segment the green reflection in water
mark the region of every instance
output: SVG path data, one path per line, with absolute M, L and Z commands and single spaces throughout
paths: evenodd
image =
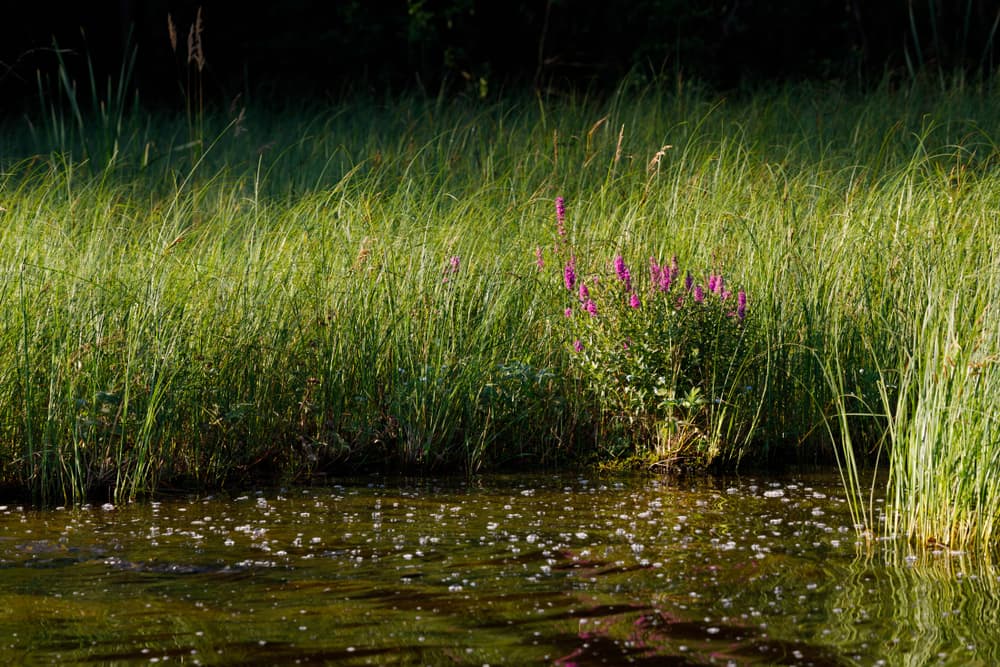
M 13 507 L 0 508 L 0 658 L 12 663 L 145 663 L 166 660 L 191 664 L 283 663 L 396 664 L 597 664 L 631 662 L 698 664 L 995 664 L 1000 657 L 996 636 L 998 576 L 991 563 L 965 555 L 921 549 L 911 553 L 900 543 L 858 544 L 836 478 L 737 479 L 674 483 L 652 478 L 498 477 L 475 482 L 384 480 L 220 498 L 172 500 L 117 508 L 84 508 L 36 512 Z

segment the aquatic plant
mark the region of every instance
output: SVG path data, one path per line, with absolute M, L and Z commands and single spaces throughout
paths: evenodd
M 650 256 L 648 279 L 635 278 L 622 253 L 614 255 L 609 276 L 598 269 L 585 277 L 576 277 L 577 255 L 565 266 L 563 276 L 564 321 L 565 339 L 571 342 L 570 368 L 602 408 L 601 427 L 616 432 L 632 444 L 637 452 L 651 454 L 657 464 L 668 465 L 684 460 L 685 465 L 707 465 L 725 449 L 735 450 L 753 432 L 756 411 L 748 406 L 750 395 L 746 381 L 752 322 L 747 322 L 747 296 L 741 289 L 736 296 L 724 288 L 722 273 L 710 272 L 706 276 L 707 292 L 690 271 L 684 284 L 676 280 L 681 268 L 675 255 L 668 265 Z M 557 234 L 562 234 L 564 219 L 557 219 Z

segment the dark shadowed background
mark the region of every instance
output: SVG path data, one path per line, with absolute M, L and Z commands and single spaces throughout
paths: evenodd
M 231 0 L 126 0 L 98 2 L 8 2 L 0 28 L 0 91 L 5 112 L 20 108 L 38 92 L 38 75 L 56 76 L 60 57 L 70 75 L 89 86 L 89 68 L 93 67 L 96 83 L 119 79 L 123 60 L 134 55 L 134 69 L 128 79 L 148 105 L 175 105 L 182 80 L 187 74 L 187 37 L 201 6 L 205 94 L 218 101 L 244 96 L 293 96 L 413 88 L 492 95 L 517 86 L 614 86 L 626 75 L 700 81 L 715 88 L 730 89 L 789 79 L 824 79 L 865 87 L 889 77 L 911 77 L 925 72 L 990 76 L 997 63 L 995 41 L 1000 5 L 996 0 L 704 0 L 637 0 L 629 3 L 588 0 L 353 0 L 248 3 Z M 168 35 L 168 14 L 177 29 L 177 52 L 172 51 Z

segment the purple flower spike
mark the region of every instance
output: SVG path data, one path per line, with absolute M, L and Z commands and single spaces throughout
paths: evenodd
M 576 284 L 576 276 L 573 259 L 564 267 L 564 283 L 567 290 L 572 291 Z
M 666 267 L 661 267 L 659 279 L 655 284 L 661 292 L 668 292 L 672 284 L 675 274 L 673 270 Z
M 746 294 L 743 290 L 739 290 L 737 297 L 737 315 L 741 321 L 745 319 L 746 314 L 747 300 Z
M 630 294 L 629 305 L 632 309 L 638 309 L 641 307 L 641 303 L 637 293 L 633 292 Z
M 565 221 L 566 211 L 564 198 L 560 196 L 555 199 L 555 203 L 557 219 L 557 231 L 559 236 L 561 237 L 565 236 Z
M 449 266 L 444 271 L 444 277 L 441 281 L 445 283 L 449 282 L 448 275 L 453 275 L 458 273 L 460 268 L 460 258 L 458 255 L 454 255 L 449 258 Z
M 589 290 L 584 282 L 581 281 L 579 287 L 578 295 L 581 302 L 584 302 L 588 300 L 590 296 Z
M 597 308 L 596 303 L 592 300 L 589 299 L 584 303 L 583 308 L 592 316 L 597 316 Z
M 572 318 L 573 314 L 572 308 L 568 307 L 567 307 L 564 312 L 564 316 L 567 318 Z
M 579 339 L 578 339 L 574 341 L 573 346 L 574 350 L 579 353 L 583 351 L 584 347 L 582 343 Z
M 691 291 L 693 284 L 693 277 L 690 272 L 687 272 L 685 280 L 685 290 L 689 292 Z
M 614 262 L 614 268 L 618 279 L 625 283 L 626 291 L 631 291 L 631 274 L 621 255 L 616 255 Z
M 702 303 L 704 300 L 704 290 L 700 284 L 694 287 L 694 291 L 693 296 L 694 300 L 698 303 Z
M 543 251 L 541 247 L 537 247 L 535 252 L 536 262 L 537 269 L 540 271 L 544 269 L 544 260 Z
M 621 255 L 617 255 L 614 260 L 614 268 L 617 276 L 620 280 L 624 281 L 630 277 L 630 273 Z
M 650 265 L 650 279 L 652 285 L 657 286 L 661 283 L 664 268 L 659 265 L 654 257 L 650 257 L 649 263 Z

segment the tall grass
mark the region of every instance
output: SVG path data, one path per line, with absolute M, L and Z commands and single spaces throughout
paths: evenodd
M 670 92 L 627 85 L 610 98 L 535 96 L 491 104 L 430 98 L 356 99 L 324 107 L 280 111 L 249 108 L 242 116 L 206 113 L 196 160 L 184 150 L 191 133 L 185 118 L 128 116 L 121 133 L 148 140 L 119 142 L 114 160 L 92 160 L 86 114 L 77 134 L 29 135 L 5 129 L 0 184 L 0 310 L 1 476 L 44 499 L 79 499 L 96 492 L 124 499 L 169 484 L 219 485 L 267 476 L 289 478 L 363 466 L 485 468 L 521 464 L 570 464 L 655 452 L 655 442 L 606 427 L 614 415 L 574 369 L 554 280 L 555 196 L 567 202 L 566 242 L 588 257 L 679 257 L 684 265 L 721 270 L 748 295 L 749 336 L 720 367 L 737 370 L 719 391 L 730 417 L 740 411 L 756 428 L 700 453 L 699 466 L 841 460 L 861 528 L 953 543 L 990 542 L 999 508 L 997 448 L 997 165 L 995 94 L 970 90 L 882 89 L 864 97 L 806 84 L 729 101 L 684 88 Z M 891 467 L 889 489 L 862 488 L 860 469 L 881 457 Z M 886 494 L 892 504 L 888 526 L 874 525 L 871 501 Z

